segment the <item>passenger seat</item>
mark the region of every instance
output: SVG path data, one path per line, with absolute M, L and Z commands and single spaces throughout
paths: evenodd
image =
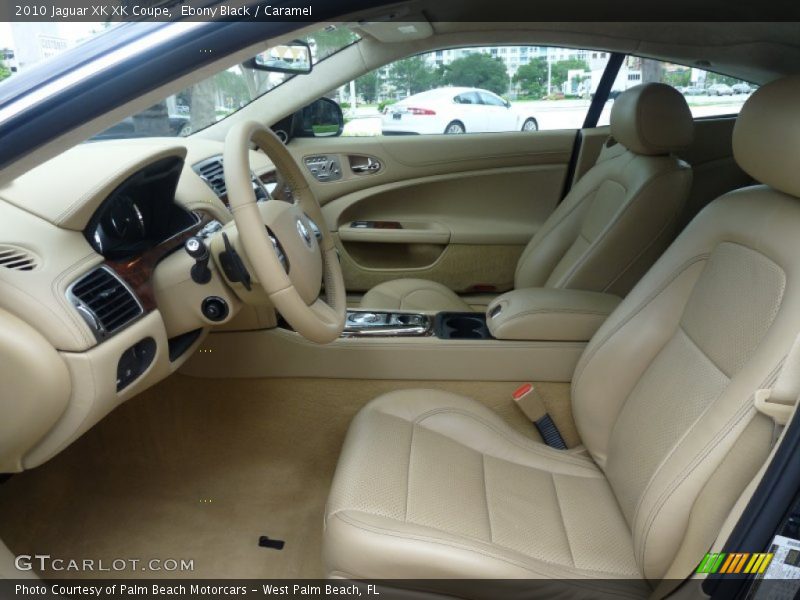
M 619 143 L 623 148 L 597 164 L 580 179 L 527 245 L 517 263 L 514 288 L 537 287 L 566 288 L 606 292 L 625 296 L 674 238 L 679 215 L 692 187 L 691 166 L 674 156 L 673 152 L 692 144 L 694 125 L 690 110 L 683 96 L 672 87 L 657 82 L 631 88 L 616 99 L 611 112 L 611 143 Z M 361 302 L 361 308 L 439 311 L 472 311 L 471 307 L 453 291 L 438 282 L 420 279 L 400 279 L 379 284 L 366 293 Z

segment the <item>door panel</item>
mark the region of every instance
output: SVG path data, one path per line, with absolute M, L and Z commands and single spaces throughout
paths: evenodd
M 511 290 L 517 261 L 525 245 L 552 212 L 561 196 L 575 131 L 444 136 L 417 136 L 296 140 L 289 147 L 299 160 L 322 153 L 337 156 L 342 172 L 339 181 L 311 183 L 322 203 L 326 224 L 334 234 L 339 248 L 348 292 L 362 292 L 379 283 L 403 277 L 418 277 L 437 281 L 459 292 Z M 380 163 L 380 169 L 366 175 L 350 171 L 351 155 L 370 156 Z

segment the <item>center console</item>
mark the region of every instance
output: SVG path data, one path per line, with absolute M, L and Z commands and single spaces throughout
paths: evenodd
M 619 297 L 604 293 L 566 289 L 529 288 L 511 291 L 497 297 L 489 305 L 486 312 L 439 312 L 435 314 L 387 311 L 348 310 L 343 337 L 430 337 L 440 340 L 508 340 L 562 342 L 587 342 L 621 301 Z
M 494 339 L 487 326 L 485 314 L 472 312 L 440 312 L 434 315 L 419 313 L 412 313 L 388 311 L 348 310 L 342 337 L 433 337 L 445 340 L 469 340 Z
M 183 372 L 202 377 L 302 377 L 392 380 L 517 381 L 569 381 L 588 341 L 620 301 L 617 297 L 595 292 L 544 288 L 530 288 L 511 291 L 495 298 L 485 312 L 443 312 L 385 309 L 348 309 L 342 336 L 328 345 L 312 344 L 295 332 L 283 327 L 210 336 Z

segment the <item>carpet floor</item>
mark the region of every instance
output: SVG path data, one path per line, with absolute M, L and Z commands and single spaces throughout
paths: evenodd
M 516 383 L 378 381 L 306 379 L 199 379 L 175 375 L 120 407 L 63 452 L 39 468 L 14 476 L 0 487 L 0 537 L 15 554 L 48 554 L 55 558 L 103 560 L 107 567 L 115 559 L 193 560 L 192 572 L 142 572 L 142 564 L 119 572 L 103 573 L 103 577 L 282 578 L 324 577 L 320 554 L 324 505 L 340 449 L 351 418 L 367 402 L 381 393 L 402 388 L 436 388 L 470 396 L 498 411 L 515 429 L 538 439 L 536 431 L 509 400 Z M 283 550 L 258 547 L 261 535 L 286 541 Z M 44 577 L 97 577 L 97 573 L 43 572 Z

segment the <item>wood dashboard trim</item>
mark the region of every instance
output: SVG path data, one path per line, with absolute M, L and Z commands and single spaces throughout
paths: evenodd
M 194 215 L 199 218 L 198 222 L 149 249 L 140 255 L 130 260 L 122 261 L 106 260 L 104 264 L 110 268 L 126 282 L 136 295 L 147 313 L 151 312 L 157 308 L 154 289 L 152 284 L 153 274 L 158 263 L 171 253 L 182 247 L 186 240 L 200 232 L 203 227 L 215 219 L 213 215 L 204 211 L 193 211 Z

